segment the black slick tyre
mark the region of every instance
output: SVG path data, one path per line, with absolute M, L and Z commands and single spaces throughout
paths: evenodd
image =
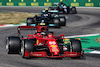
M 72 7 L 71 10 L 72 14 L 76 14 L 77 12 L 76 7 Z
M 75 40 L 74 39 L 70 40 L 72 48 L 72 51 L 77 52 L 81 52 L 82 51 L 81 42 L 79 40 Z
M 66 18 L 64 17 L 60 17 L 60 25 L 62 26 L 66 26 Z
M 27 21 L 26 25 L 29 26 L 31 26 L 29 25 L 33 23 L 33 18 L 27 18 L 27 19 L 26 23 Z
M 34 45 L 33 40 L 31 40 L 25 39 L 27 40 L 23 40 L 22 43 L 21 48 L 21 52 L 22 58 L 30 58 L 30 56 L 26 57 L 25 54 L 26 49 L 28 52 L 33 52 L 34 50 Z
M 71 43 L 69 47 L 70 49 L 69 50 L 73 52 L 82 52 L 82 48 L 81 43 L 79 40 L 75 40 L 73 39 L 69 41 L 71 42 L 69 43 Z M 78 56 L 74 57 L 72 57 L 70 58 L 76 59 L 81 57 L 82 56 Z
M 21 42 L 19 37 L 15 36 L 11 36 L 7 38 L 6 43 L 6 50 L 8 54 L 13 54 L 21 52 L 20 51 Z
M 60 28 L 60 22 L 59 18 L 54 18 L 56 19 L 53 19 L 55 26 L 55 28 Z

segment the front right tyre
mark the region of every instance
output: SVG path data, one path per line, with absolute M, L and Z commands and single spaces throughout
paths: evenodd
M 22 58 L 30 58 L 29 54 L 27 53 L 35 51 L 34 50 L 34 45 L 33 40 L 30 40 L 26 39 L 22 41 L 21 50 L 21 54 Z

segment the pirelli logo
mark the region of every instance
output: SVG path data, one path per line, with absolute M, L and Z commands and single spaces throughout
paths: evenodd
M 52 6 L 52 3 L 50 2 L 46 2 L 45 1 L 44 6 Z
M 71 3 L 71 6 L 79 6 L 79 3 Z
M 37 3 L 31 3 L 31 6 L 39 6 L 39 4 Z
M 19 3 L 19 6 L 26 6 L 26 3 L 22 2 L 23 3 Z
M 0 2 L 0 6 L 2 6 L 2 2 Z
M 85 6 L 88 6 L 93 7 L 94 5 L 94 3 L 85 3 Z
M 14 6 L 14 3 L 13 2 L 9 2 L 5 4 L 8 6 Z

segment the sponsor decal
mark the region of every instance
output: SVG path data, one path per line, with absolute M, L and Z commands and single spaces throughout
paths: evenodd
M 38 2 L 34 3 L 31 3 L 31 6 L 39 6 Z
M 55 46 L 56 42 L 54 41 L 48 41 L 50 42 L 48 43 L 53 45 L 54 44 Z
M 93 7 L 94 5 L 94 3 L 85 3 L 85 6 L 88 6 Z
M 38 25 L 45 25 L 45 23 L 41 23 Z
M 6 5 L 9 6 L 14 6 L 14 3 L 12 2 L 7 2 Z
M 45 1 L 44 6 L 52 6 L 52 3 L 50 2 L 46 2 Z
M 42 56 L 42 54 L 33 54 L 33 56 Z
M 26 2 L 23 1 L 25 0 L 21 0 L 21 2 L 17 4 L 19 4 L 19 6 L 26 6 Z
M 71 3 L 71 6 L 79 6 L 79 3 Z

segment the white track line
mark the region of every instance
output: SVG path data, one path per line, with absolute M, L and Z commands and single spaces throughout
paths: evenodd
M 89 52 L 92 54 L 100 54 L 100 51 L 94 50 L 96 51 Z
M 69 36 L 65 36 L 65 38 L 70 38 L 81 37 L 93 36 L 95 36 L 100 35 L 100 34 L 87 34 L 85 35 L 81 35 Z

